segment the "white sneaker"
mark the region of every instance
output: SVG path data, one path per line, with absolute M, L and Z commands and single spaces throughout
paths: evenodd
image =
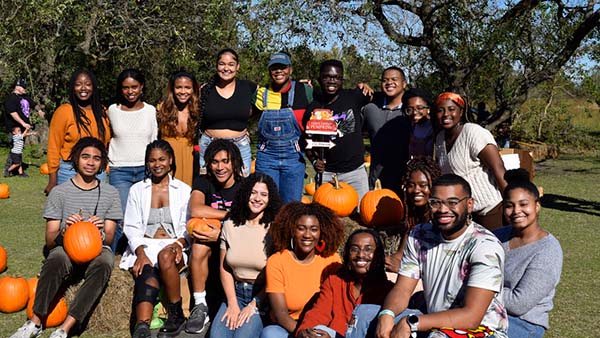
M 41 336 L 43 329 L 41 326 L 37 326 L 32 322 L 29 319 L 24 325 L 17 330 L 14 334 L 9 337 L 12 338 L 36 338 Z
M 68 334 L 62 329 L 58 329 L 51 334 L 49 338 L 67 338 L 68 336 Z

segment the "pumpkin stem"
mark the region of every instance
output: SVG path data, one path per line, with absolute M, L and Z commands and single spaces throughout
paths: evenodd
M 374 191 L 375 190 L 381 190 L 382 188 L 381 182 L 380 179 L 377 179 L 375 183 Z
M 340 188 L 339 181 L 337 175 L 338 174 L 333 174 L 332 177 L 334 186 L 336 190 L 339 190 Z

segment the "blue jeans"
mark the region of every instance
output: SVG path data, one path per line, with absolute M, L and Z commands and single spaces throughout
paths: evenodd
M 76 171 L 72 168 L 72 163 L 68 161 L 63 161 L 61 158 L 59 168 L 57 174 L 57 186 L 67 181 L 72 178 L 76 175 Z M 102 182 L 106 182 L 106 173 L 103 171 L 95 176 Z
M 264 328 L 261 333 L 260 338 L 293 338 L 292 334 L 285 329 L 281 326 L 276 324 L 272 325 L 270 325 Z
M 266 174 L 272 177 L 277 185 L 281 199 L 283 204 L 294 201 L 300 201 L 302 197 L 305 169 L 305 161 L 302 153 L 295 151 L 292 147 L 292 151 L 281 151 L 267 149 L 258 151 L 256 161 L 256 172 Z
M 241 338 L 250 337 L 258 337 L 263 329 L 263 325 L 260 315 L 257 313 L 251 316 L 249 322 L 234 330 L 229 329 L 226 325 L 226 321 L 222 321 L 222 318 L 227 308 L 226 302 L 223 302 L 220 307 L 212 323 L 210 330 L 210 336 L 219 338 L 224 337 L 237 337 Z M 254 285 L 250 283 L 235 282 L 235 289 L 238 306 L 242 309 L 248 305 L 252 300 L 254 295 L 253 290 Z
M 240 151 L 242 157 L 243 163 L 243 175 L 247 177 L 250 173 L 250 170 L 252 158 L 251 148 L 249 135 L 245 134 L 237 138 L 226 139 L 236 144 Z M 206 164 L 204 159 L 204 155 L 207 148 L 214 139 L 204 134 L 202 134 L 199 141 L 199 149 L 200 147 L 199 158 L 200 170 L 201 174 L 206 174 Z
M 127 200 L 130 187 L 134 184 L 144 179 L 145 166 L 141 166 L 114 167 L 110 167 L 109 180 L 110 184 L 116 188 L 119 192 L 123 214 L 125 213 L 125 209 L 127 204 Z M 116 227 L 112 245 L 111 246 L 112 250 L 116 253 L 118 244 L 123 236 L 123 231 L 122 224 L 120 224 Z
M 544 336 L 545 332 L 545 328 L 542 326 L 530 323 L 520 318 L 509 315 L 508 317 L 509 325 L 507 333 L 509 338 L 540 338 Z

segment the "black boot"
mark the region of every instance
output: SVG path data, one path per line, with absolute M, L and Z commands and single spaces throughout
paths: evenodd
M 165 304 L 165 306 L 167 311 L 168 317 L 163 326 L 159 331 L 157 338 L 161 338 L 174 337 L 178 335 L 183 328 L 185 322 L 185 318 L 183 312 L 181 298 L 178 302 L 174 303 L 169 303 Z
M 145 321 L 141 321 L 136 324 L 134 332 L 132 336 L 132 338 L 150 338 L 151 336 L 151 331 L 149 327 L 149 324 Z

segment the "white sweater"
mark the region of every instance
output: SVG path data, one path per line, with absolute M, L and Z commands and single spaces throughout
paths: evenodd
M 125 111 L 120 109 L 120 105 L 112 104 L 108 110 L 108 114 L 112 129 L 112 138 L 109 145 L 108 155 L 111 162 L 110 166 L 117 167 L 143 166 L 146 147 L 150 142 L 156 140 L 158 131 L 156 116 L 156 110 L 154 106 L 144 103 L 144 107 L 136 111 Z

